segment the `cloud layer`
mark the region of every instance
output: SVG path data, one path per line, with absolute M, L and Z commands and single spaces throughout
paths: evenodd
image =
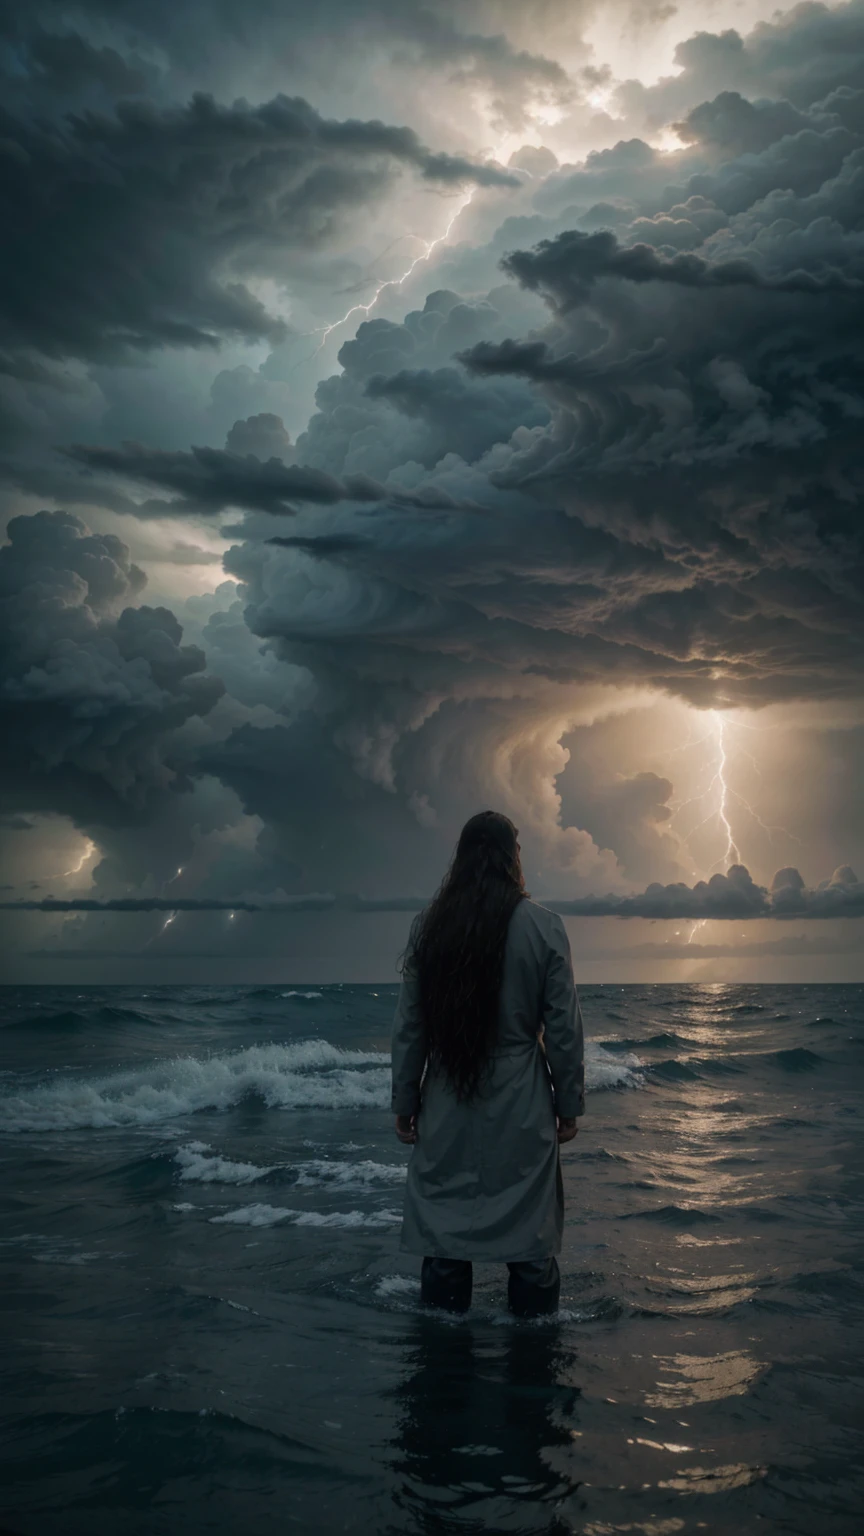
M 820 919 L 864 917 L 864 885 L 848 865 L 837 869 L 830 880 L 808 890 L 798 870 L 790 866 L 776 873 L 770 889 L 755 884 L 745 866 L 732 865 L 726 875 L 716 874 L 690 888 L 682 882 L 664 886 L 653 881 L 643 893 L 626 896 L 590 896 L 569 901 L 560 899 L 549 902 L 550 908 L 566 916 L 689 920 Z M 372 899 L 361 896 L 311 893 L 284 899 L 255 900 L 245 897 L 226 899 L 146 897 L 107 899 L 46 897 L 36 900 L 0 901 L 0 910 L 39 911 L 49 913 L 87 912 L 144 913 L 180 912 L 279 913 L 318 911 L 349 912 L 410 912 L 422 909 L 429 897 L 384 897 Z

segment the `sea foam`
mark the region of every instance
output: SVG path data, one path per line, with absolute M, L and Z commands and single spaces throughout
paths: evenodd
M 0 1102 L 0 1126 L 7 1131 L 40 1131 L 151 1125 L 205 1109 L 225 1110 L 254 1094 L 270 1107 L 335 1109 L 382 1108 L 388 1104 L 390 1083 L 389 1057 L 386 1053 L 341 1049 L 319 1039 L 286 1044 L 268 1044 L 205 1057 L 179 1056 L 156 1065 L 95 1078 L 62 1078 L 17 1094 L 4 1095 Z
M 294 1165 L 298 1171 L 297 1184 L 301 1186 L 327 1185 L 340 1189 L 360 1189 L 373 1188 L 377 1185 L 405 1182 L 407 1174 L 407 1164 L 385 1164 L 366 1159 L 355 1163 L 322 1159 L 317 1159 Z
M 587 1092 L 620 1087 L 641 1087 L 643 1063 L 637 1055 L 632 1054 L 612 1053 L 588 1041 L 585 1046 L 585 1071 Z
M 281 1165 L 260 1166 L 250 1163 L 232 1161 L 216 1154 L 208 1144 L 198 1141 L 193 1141 L 178 1149 L 174 1155 L 180 1167 L 180 1178 L 185 1181 L 245 1184 L 253 1182 L 275 1171 Z
M 340 1190 L 369 1190 L 381 1185 L 404 1183 L 407 1173 L 407 1165 L 382 1163 L 366 1159 L 355 1162 L 324 1158 L 268 1165 L 234 1161 L 215 1152 L 209 1144 L 199 1141 L 192 1141 L 178 1148 L 174 1153 L 181 1181 L 240 1185 L 253 1183 L 276 1172 L 293 1181 L 297 1187 L 327 1187 Z
M 224 1215 L 210 1218 L 211 1224 L 226 1224 L 267 1227 L 283 1222 L 297 1226 L 336 1228 L 386 1227 L 401 1222 L 401 1213 L 392 1211 L 364 1212 L 358 1211 L 325 1213 L 277 1207 L 261 1203 L 256 1203 L 238 1209 Z
M 281 1109 L 389 1109 L 390 1099 L 390 1053 L 343 1049 L 319 1039 L 284 1044 L 267 1044 L 204 1057 L 179 1056 L 155 1065 L 93 1078 L 59 1078 L 19 1093 L 0 1095 L 0 1130 L 8 1132 L 38 1132 L 154 1125 L 204 1110 L 225 1110 L 254 1095 L 269 1107 Z M 638 1056 L 612 1054 L 589 1042 L 586 1048 L 586 1077 L 589 1090 L 639 1086 L 643 1080 Z M 249 1175 L 249 1181 L 260 1176 L 263 1171 Z

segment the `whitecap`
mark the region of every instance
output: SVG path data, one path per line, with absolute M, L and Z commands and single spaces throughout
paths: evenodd
M 360 1189 L 373 1187 L 380 1184 L 403 1183 L 407 1176 L 407 1164 L 385 1164 L 366 1159 L 354 1163 L 327 1159 L 311 1159 L 304 1163 L 293 1165 L 298 1171 L 297 1184 L 303 1186 L 328 1185 L 346 1189 Z
M 420 1283 L 418 1279 L 404 1275 L 385 1275 L 380 1278 L 375 1288 L 376 1294 L 383 1299 L 388 1299 L 392 1297 L 409 1297 L 413 1300 L 419 1300 L 420 1292 Z
M 638 1056 L 630 1053 L 612 1053 L 591 1042 L 586 1042 L 585 1049 L 586 1092 L 622 1087 L 638 1087 L 642 1085 L 644 1064 Z
M 274 1171 L 280 1164 L 260 1167 L 252 1163 L 236 1162 L 222 1157 L 214 1153 L 208 1144 L 198 1141 L 193 1141 L 176 1150 L 174 1156 L 180 1167 L 180 1180 L 187 1181 L 244 1184 L 253 1182 Z
M 0 1127 L 6 1131 L 41 1131 L 150 1125 L 205 1109 L 226 1110 L 254 1093 L 271 1108 L 384 1109 L 389 1105 L 390 1085 L 389 1055 L 378 1051 L 343 1050 L 321 1039 L 253 1046 L 233 1052 L 203 1057 L 176 1057 L 159 1064 L 95 1078 L 58 1078 L 23 1093 L 5 1095 L 0 1101 Z
M 261 1203 L 256 1203 L 217 1217 L 209 1218 L 213 1224 L 228 1224 L 267 1227 L 283 1222 L 297 1226 L 337 1228 L 386 1227 L 401 1221 L 401 1213 L 386 1211 L 367 1213 L 358 1211 L 325 1213 L 276 1207 Z

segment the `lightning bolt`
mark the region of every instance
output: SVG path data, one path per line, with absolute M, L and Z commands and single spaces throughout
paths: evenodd
M 171 911 L 166 917 L 158 934 L 151 937 L 143 947 L 148 948 L 154 941 L 154 937 L 161 936 L 175 922 L 179 915 L 178 911 Z M 173 883 L 183 875 L 184 871 L 184 866 L 179 866 L 172 877 L 163 884 L 162 888 L 163 892 Z
M 695 741 L 687 742 L 675 751 L 684 751 L 713 741 L 716 745 L 718 754 L 714 773 L 706 789 L 702 794 L 688 798 L 677 806 L 670 820 L 670 826 L 688 806 L 699 805 L 719 790 L 719 803 L 715 803 L 705 816 L 683 838 L 689 849 L 692 839 L 701 828 L 718 818 L 726 837 L 726 848 L 723 856 L 712 865 L 712 869 L 719 863 L 739 862 L 740 855 L 728 817 L 727 806 L 730 792 L 726 777 L 727 757 L 725 739 L 725 723 L 719 711 L 710 711 L 709 718 L 712 722 L 712 729 Z
M 316 350 L 301 362 L 308 362 L 320 354 L 332 333 L 358 314 L 368 317 L 382 295 L 389 288 L 399 289 L 409 279 L 420 265 L 429 260 L 435 250 L 446 244 L 457 220 L 473 200 L 480 187 L 474 185 L 461 199 L 442 234 L 429 241 L 423 242 L 423 248 L 399 277 L 381 281 L 368 302 L 354 304 L 338 319 L 326 326 L 317 328 L 306 334 L 311 336 L 320 335 L 321 341 Z M 517 174 L 522 174 L 531 179 L 531 173 L 516 167 Z M 497 159 L 497 152 L 494 148 L 486 158 Z
M 723 863 L 727 866 L 733 862 L 741 863 L 741 855 L 735 842 L 727 811 L 728 800 L 730 791 L 725 776 L 727 764 L 725 737 L 725 722 L 722 714 L 718 711 L 710 712 L 716 723 L 719 762 L 714 781 L 720 787 L 720 799 L 718 815 L 726 834 L 727 842 L 725 852 L 716 863 Z
M 97 845 L 88 837 L 85 841 L 85 850 L 81 855 L 77 863 L 62 874 L 64 878 L 81 872 L 86 864 L 97 851 Z
M 434 239 L 423 243 L 423 248 L 401 275 L 395 278 L 381 281 L 368 302 L 353 305 L 340 318 L 326 326 L 317 328 L 307 334 L 320 335 L 321 340 L 315 351 L 304 361 L 310 361 L 322 351 L 332 333 L 350 320 L 353 316 L 361 314 L 367 318 L 383 293 L 389 288 L 399 288 L 411 277 L 418 266 L 427 261 L 435 250 L 446 242 L 458 218 L 472 200 L 478 188 L 474 187 L 460 202 L 443 233 Z
M 719 867 L 727 868 L 733 863 L 742 863 L 742 857 L 731 821 L 732 805 L 734 801 L 750 816 L 772 841 L 776 832 L 800 844 L 801 840 L 785 827 L 766 823 L 749 801 L 729 783 L 727 774 L 730 759 L 728 733 L 738 723 L 728 721 L 720 710 L 709 711 L 711 728 L 705 735 L 687 742 L 666 755 L 669 757 L 713 741 L 715 748 L 714 770 L 708 786 L 701 794 L 688 798 L 676 807 L 670 819 L 670 826 L 688 806 L 699 805 L 711 797 L 713 803 L 707 813 L 683 838 L 685 845 L 691 847 L 691 841 L 698 831 L 712 821 L 717 822 L 725 843 L 723 853 L 710 865 L 709 874 Z M 748 757 L 761 780 L 762 774 L 751 754 L 742 748 L 744 755 Z M 692 932 L 688 942 L 692 941 Z

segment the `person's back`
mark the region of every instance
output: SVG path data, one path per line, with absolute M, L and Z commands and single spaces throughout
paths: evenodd
M 393 1033 L 393 1104 L 400 1139 L 414 1145 L 406 1189 L 401 1248 L 423 1255 L 422 1291 L 425 1301 L 462 1310 L 471 1300 L 471 1260 L 501 1260 L 510 1265 L 510 1305 L 520 1312 L 548 1311 L 556 1307 L 560 1282 L 555 1256 L 560 1250 L 564 1202 L 557 1146 L 576 1134 L 575 1118 L 584 1111 L 582 1022 L 573 982 L 568 941 L 561 918 L 526 898 L 522 879 L 516 830 L 506 818 L 487 811 L 465 825 L 452 866 L 438 894 L 411 930 Z

